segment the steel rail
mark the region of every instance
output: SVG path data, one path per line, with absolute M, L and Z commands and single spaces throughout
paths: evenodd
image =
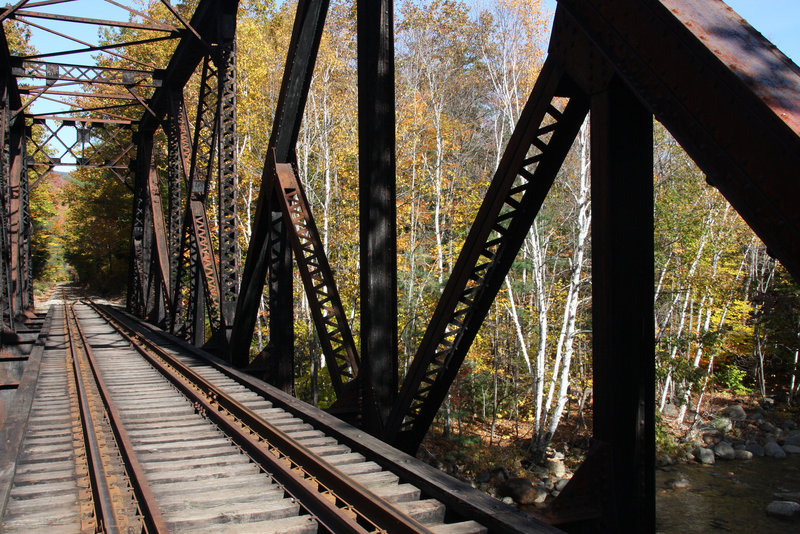
M 91 302 L 86 303 L 107 321 L 150 362 L 179 388 L 205 409 L 206 414 L 223 426 L 254 459 L 269 466 L 268 470 L 301 504 L 321 521 L 322 526 L 335 533 L 346 532 L 431 533 L 428 529 L 337 469 L 303 445 L 296 443 L 284 432 L 259 416 L 199 375 L 158 346 L 131 329 Z M 233 425 L 229 418 L 237 422 Z M 370 524 L 375 528 L 368 530 Z M 223 412 L 230 414 L 227 418 Z
M 144 470 L 136 455 L 132 442 L 122 423 L 122 418 L 112 399 L 108 388 L 97 370 L 96 360 L 78 319 L 74 311 L 74 301 L 71 310 L 78 337 L 81 341 L 91 371 L 98 391 L 103 402 L 111 429 L 115 437 L 119 452 L 122 458 L 129 476 L 129 480 L 134 493 L 145 529 L 148 534 L 166 534 L 169 530 L 150 486 L 146 479 Z M 117 532 L 111 530 L 107 528 L 106 532 Z M 70 342 L 71 350 L 75 346 Z M 69 328 L 70 338 L 72 334 Z
M 109 485 L 109 476 L 105 470 L 97 437 L 97 428 L 89 406 L 87 387 L 84 383 L 79 355 L 76 348 L 75 337 L 70 319 L 70 311 L 66 302 L 63 304 L 66 329 L 78 399 L 84 445 L 86 452 L 86 460 L 89 470 L 90 484 L 95 514 L 94 518 L 98 531 L 118 532 L 119 528 L 117 524 L 115 506 Z

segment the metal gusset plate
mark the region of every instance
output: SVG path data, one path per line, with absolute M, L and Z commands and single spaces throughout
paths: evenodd
M 503 156 L 404 382 L 400 395 L 386 427 L 387 442 L 412 453 L 418 448 L 446 395 L 547 194 L 588 110 L 588 99 L 569 89 L 571 85 L 557 64 L 550 59 L 545 64 Z
M 305 192 L 291 164 L 273 162 L 274 171 L 284 217 L 291 221 L 289 234 L 323 352 L 325 356 L 334 389 L 338 398 L 342 398 L 347 385 L 355 379 L 358 372 L 359 361 L 351 331 L 340 298 Z

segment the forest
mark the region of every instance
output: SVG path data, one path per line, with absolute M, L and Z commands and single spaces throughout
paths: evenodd
M 540 0 L 520 1 L 398 0 L 395 7 L 398 279 L 400 381 L 406 371 L 545 56 L 551 15 Z M 655 320 L 659 424 L 679 422 L 690 428 L 704 417 L 705 406 L 713 395 L 772 397 L 791 404 L 800 390 L 797 359 L 800 352 L 800 288 L 714 188 L 665 129 L 656 122 L 654 143 L 655 233 Z M 441 411 L 433 432 L 488 446 L 515 441 L 540 454 L 556 438 L 568 442 L 591 426 L 592 365 L 589 119 L 583 127 Z M 355 338 L 359 338 L 357 82 L 354 2 L 332 1 L 297 147 L 298 171 L 307 191 Z M 116 179 L 97 170 L 85 169 L 47 179 L 31 193 L 36 271 L 39 286 L 74 280 L 104 294 L 122 294 L 127 272 L 132 198 L 129 190 Z M 246 251 L 294 14 L 294 3 L 268 0 L 241 0 L 237 30 L 238 217 L 241 251 Z M 334 400 L 299 275 L 295 287 L 297 396 L 323 408 Z M 257 354 L 269 337 L 263 298 L 252 353 Z M 139 52 L 154 62 L 168 58 L 173 45 L 158 43 Z M 160 2 L 143 2 L 142 10 L 155 19 L 171 17 Z M 155 149 L 166 177 L 166 143 L 162 138 Z M 198 97 L 185 94 L 190 116 Z M 125 60 L 104 56 L 105 63 L 126 66 Z M 195 3 L 187 1 L 178 8 L 190 15 Z M 134 35 L 143 30 L 119 30 Z

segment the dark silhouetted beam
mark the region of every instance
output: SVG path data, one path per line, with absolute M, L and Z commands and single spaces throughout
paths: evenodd
M 796 279 L 800 279 L 800 211 L 797 206 L 800 190 L 797 171 L 800 166 L 800 69 L 720 0 L 707 0 L 701 3 L 690 0 L 559 0 L 559 7 L 567 9 L 632 90 L 675 138 L 763 241 L 771 254 L 780 260 Z
M 362 402 L 365 427 L 373 433 L 379 435 L 395 401 L 398 389 L 397 276 L 396 213 L 394 63 L 393 1 L 389 0 L 357 1 L 358 89 L 360 250 L 361 332 L 361 384 L 364 398 Z
M 619 78 L 613 78 L 607 90 L 592 96 L 591 108 L 592 264 L 593 435 L 599 441 L 610 445 L 614 511 L 605 520 L 605 525 L 615 532 L 651 532 L 655 525 L 655 373 L 653 296 L 654 288 L 652 115 Z

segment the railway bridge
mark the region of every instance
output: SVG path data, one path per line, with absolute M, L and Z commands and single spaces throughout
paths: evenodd
M 297 167 L 296 143 L 328 9 L 327 0 L 299 0 L 247 251 L 237 250 L 236 0 L 199 0 L 193 14 L 162 0 L 173 23 L 150 20 L 131 6 L 107 0 L 131 12 L 128 22 L 82 17 L 81 0 L 21 0 L 2 9 L 0 20 L 46 28 L 48 22 L 151 30 L 157 37 L 98 45 L 54 29 L 77 43 L 74 50 L 21 56 L 10 53 L 5 30 L 0 33 L 3 151 L 0 173 L 0 317 L 2 324 L 0 503 L 5 530 L 32 531 L 63 511 L 62 530 L 286 532 L 326 531 L 543 532 L 649 532 L 655 525 L 654 449 L 653 214 L 653 118 L 660 120 L 793 276 L 800 277 L 800 180 L 800 69 L 719 0 L 559 0 L 547 59 L 500 162 L 404 380 L 398 379 L 393 5 L 390 0 L 357 2 L 360 286 L 360 341 L 355 341 Z M 432 423 L 585 118 L 591 112 L 594 445 L 580 469 L 552 505 L 528 517 L 414 460 L 413 456 Z M 63 298 L 43 315 L 34 313 L 31 261 L 29 191 L 56 165 L 101 168 L 134 192 L 126 310 Z M 337 400 L 324 413 L 292 397 L 294 374 L 293 269 L 299 272 Z M 122 58 L 125 48 L 171 39 L 178 42 L 166 64 L 126 68 L 51 61 L 75 53 L 109 51 Z M 270 341 L 260 354 L 250 355 L 257 314 L 263 296 L 269 310 Z M 58 113 L 34 113 L 34 100 L 79 97 L 82 104 Z M 165 137 L 168 159 L 166 173 L 157 169 L 154 144 Z M 139 109 L 138 121 L 118 115 L 120 106 Z M 45 8 L 58 4 L 77 6 L 56 15 Z M 53 155 L 53 140 L 62 140 L 63 153 Z

